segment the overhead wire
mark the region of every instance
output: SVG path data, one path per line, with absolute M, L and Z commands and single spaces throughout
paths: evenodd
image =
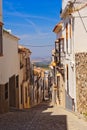
M 82 17 L 79 11 L 80 10 L 77 11 L 82 23 L 85 30 L 87 33 L 87 29 L 83 20 L 83 17 L 86 18 L 87 16 L 84 17 L 84 16 Z M 74 0 L 73 4 L 78 3 L 77 0 Z M 80 4 L 84 2 L 82 0 Z
M 81 16 L 79 10 L 78 12 L 79 16 L 82 22 L 84 28 L 87 33 L 87 30 L 84 22 Z
M 36 45 L 24 44 L 20 44 L 24 46 L 35 47 L 51 47 L 55 45 Z

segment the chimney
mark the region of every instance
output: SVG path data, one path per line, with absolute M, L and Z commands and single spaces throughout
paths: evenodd
M 2 0 L 0 0 L 0 56 L 4 55 L 3 54 L 3 46 L 2 48 L 3 41 L 3 37 L 2 32 L 3 34 L 3 29 L 2 16 Z

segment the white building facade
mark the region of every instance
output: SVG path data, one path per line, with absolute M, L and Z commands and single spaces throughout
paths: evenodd
M 87 75 L 86 70 L 86 66 L 87 56 L 86 58 L 87 52 L 87 19 L 85 15 L 87 14 L 87 2 L 85 1 L 80 1 L 80 4 L 78 4 L 78 0 L 69 2 L 65 0 L 63 0 L 62 7 L 62 11 L 61 15 L 62 21 L 61 20 L 62 27 L 60 28 L 59 24 L 55 26 L 54 31 L 56 33 L 58 42 L 59 42 L 60 46 L 60 56 L 63 57 L 61 63 L 62 62 L 63 63 L 64 71 L 64 75 L 65 97 L 65 107 L 72 110 L 77 111 L 78 111 L 81 113 L 86 112 L 87 108 L 87 106 L 84 104 L 87 104 L 87 97 L 86 95 L 87 91 L 86 87 L 87 81 L 86 82 Z M 63 52 L 63 56 L 61 54 L 61 44 L 60 39 L 62 36 L 63 42 L 62 41 Z
M 19 38 L 15 36 L 10 32 L 8 30 L 4 30 L 3 28 L 2 17 L 2 0 L 0 0 L 0 113 L 8 112 L 9 110 L 9 108 L 29 108 L 29 79 L 30 81 L 29 73 L 30 69 L 29 64 L 30 66 L 30 61 L 29 57 L 31 53 L 28 48 L 22 48 L 22 53 L 23 54 L 19 53 Z M 22 63 L 24 64 L 21 64 L 21 55 L 23 56 Z M 24 66 L 21 66 L 22 65 Z

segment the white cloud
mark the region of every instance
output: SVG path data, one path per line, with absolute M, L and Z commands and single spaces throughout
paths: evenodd
M 38 34 L 34 34 L 32 35 L 30 34 L 31 35 L 27 34 L 21 35 L 19 37 L 21 38 L 20 43 L 21 44 L 29 48 L 32 52 L 31 57 L 38 57 L 39 56 L 40 57 L 51 56 L 51 50 L 54 48 L 55 44 L 54 46 L 55 37 L 55 33 L 53 36 L 53 33 L 42 33 Z M 51 46 L 41 47 L 34 47 L 37 46 L 43 46 L 44 45 L 49 45 Z
M 52 21 L 50 22 L 54 21 L 52 22 L 57 22 L 58 20 L 59 19 L 49 18 L 41 16 L 33 15 L 21 13 L 17 11 L 11 12 L 4 11 L 5 15 L 8 16 L 13 16 L 23 18 L 29 18 L 40 19 L 48 21 Z
M 52 22 L 57 23 L 58 21 L 58 19 L 54 19 L 49 17 L 49 18 L 43 16 L 39 16 L 27 14 L 21 13 L 15 9 L 12 3 L 8 2 L 7 1 L 7 6 L 9 6 L 9 11 L 7 11 L 7 8 L 4 12 L 5 17 L 11 18 L 12 15 L 15 20 L 17 19 L 18 20 L 19 18 L 19 21 L 14 23 L 13 24 L 14 20 L 10 25 L 9 21 L 8 24 L 6 21 L 5 25 L 10 26 L 16 28 L 16 32 L 15 32 L 21 40 L 20 39 L 20 43 L 26 45 L 30 44 L 35 45 L 46 45 L 50 44 L 50 45 L 54 44 L 55 36 L 56 35 L 51 32 L 50 31 L 50 25 L 48 25 Z M 34 48 L 27 46 L 31 49 L 32 53 L 33 56 L 44 55 L 46 56 L 47 55 L 51 54 L 51 51 L 52 47 L 40 48 Z M 46 24 L 42 26 L 38 24 L 38 25 L 37 27 L 36 20 L 42 22 L 46 23 Z M 21 31 L 23 28 L 24 26 L 25 31 L 26 31 L 28 32 L 24 34 L 24 32 L 21 33 Z M 43 30 L 48 32 L 47 33 L 43 33 L 42 29 Z M 18 28 L 20 32 L 18 35 Z M 31 34 L 31 31 L 33 30 L 33 34 Z M 12 13 L 11 11 L 12 9 Z M 40 21 L 41 20 L 43 21 Z M 32 27 L 32 30 L 31 29 Z
M 55 38 L 55 34 L 54 36 L 53 33 L 49 32 L 51 33 L 36 33 L 32 35 L 30 34 L 19 35 L 20 38 L 23 44 L 33 43 L 31 42 L 36 43 L 38 44 L 41 43 L 43 44 L 45 41 L 45 43 L 50 42 L 52 41 L 52 43 Z

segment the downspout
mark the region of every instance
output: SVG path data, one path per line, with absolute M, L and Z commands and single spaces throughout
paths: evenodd
M 72 34 L 73 38 L 72 36 L 73 42 L 72 40 L 73 46 L 73 52 L 72 50 L 73 54 L 73 60 L 75 64 L 75 17 L 73 17 L 73 22 L 72 20 L 73 26 L 73 30 Z M 74 92 L 75 102 L 74 100 L 75 104 L 75 110 L 77 113 L 77 101 L 76 97 L 77 99 L 76 92 L 76 65 L 74 65 L 74 75 L 73 73 L 74 81 Z

